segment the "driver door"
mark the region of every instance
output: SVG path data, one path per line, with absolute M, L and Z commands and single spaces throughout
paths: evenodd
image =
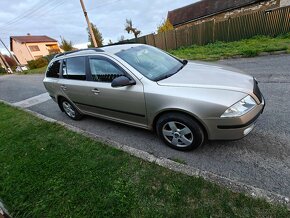
M 112 60 L 103 56 L 93 56 L 88 58 L 87 63 L 87 70 L 89 71 L 88 80 L 86 83 L 86 99 L 81 101 L 86 103 L 74 102 L 84 110 L 93 114 L 103 116 L 107 118 L 125 123 L 131 124 L 146 128 L 147 122 L 145 100 L 143 88 L 143 84 L 135 77 L 136 85 L 114 88 L 111 85 L 112 81 L 119 76 L 126 76 L 132 79 L 134 78 L 121 67 Z

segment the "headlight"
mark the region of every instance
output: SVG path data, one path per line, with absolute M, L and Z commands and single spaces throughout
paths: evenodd
M 251 110 L 256 106 L 256 102 L 255 101 L 252 97 L 248 95 L 248 96 L 243 99 L 226 110 L 222 116 L 220 117 L 223 118 L 239 117 L 245 114 Z

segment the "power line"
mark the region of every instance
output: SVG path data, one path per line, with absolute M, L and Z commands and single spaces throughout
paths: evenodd
M 89 12 L 99 9 L 99 8 L 107 6 L 120 1 L 122 0 L 113 0 L 115 1 L 108 2 L 101 4 L 97 5 L 97 7 L 87 9 L 87 12 Z M 53 16 L 66 16 L 68 15 L 62 12 L 57 12 L 59 13 L 53 13 L 49 15 L 42 16 L 42 17 Z M 80 10 L 71 10 L 68 12 L 73 13 L 80 12 Z
M 6 29 L 13 28 L 13 26 L 11 25 L 18 23 L 27 18 L 32 17 L 39 14 L 40 11 L 42 13 L 40 14 L 41 16 L 43 12 L 43 8 L 53 4 L 59 0 L 52 0 L 52 1 L 44 3 L 41 3 L 41 5 L 37 4 L 39 5 L 35 6 L 27 11 L 27 12 L 21 15 L 7 23 L 3 26 L 1 26 L 1 29 Z M 32 11 L 32 12 L 29 11 L 33 10 Z
M 17 64 L 18 66 L 22 66 L 21 65 L 19 62 L 11 52 L 2 40 L 0 37 L 0 41 L 3 45 L 10 55 L 14 60 Z M 21 68 L 20 70 L 22 71 Z
M 39 1 L 41 2 L 39 2 L 29 9 L 24 13 L 10 20 L 5 24 L 0 27 L 3 27 L 10 24 L 11 23 L 12 23 L 20 19 L 24 16 L 26 16 L 26 15 L 31 13 L 37 9 L 38 8 L 42 6 L 43 4 L 43 2 Z M 48 1 L 50 0 L 45 0 Z
M 44 11 L 42 10 L 43 8 L 53 4 L 55 2 L 59 0 L 51 0 L 53 1 L 48 0 L 44 3 L 45 2 L 39 2 L 23 14 L 9 21 L 4 25 L 0 27 L 2 31 L 3 30 L 9 31 L 11 28 L 15 28 L 16 27 L 11 25 L 16 24 L 24 20 L 26 20 L 30 18 L 32 18 L 39 15 L 40 17 L 39 16 L 40 19 L 44 17 L 60 15 L 67 16 L 67 14 L 63 13 L 64 12 L 60 13 L 54 14 L 56 13 L 46 14 L 49 12 L 62 5 L 67 1 L 65 0 L 61 1 L 56 4 L 53 8 L 49 8 L 48 10 Z M 114 1 L 108 2 L 98 5 L 97 7 L 91 8 L 87 10 L 88 12 L 96 10 L 102 7 L 108 6 L 109 5 L 118 2 L 122 0 L 116 0 Z M 79 12 L 79 10 L 74 10 L 76 11 L 70 11 L 70 13 Z M 41 14 L 38 13 L 41 12 Z

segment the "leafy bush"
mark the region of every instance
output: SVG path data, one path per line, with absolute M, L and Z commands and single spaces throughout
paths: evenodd
M 47 65 L 48 65 L 48 60 L 45 58 L 40 58 L 35 60 L 29 61 L 28 60 L 28 65 L 29 69 L 34 69 L 41 68 Z
M 5 69 L 0 66 L 0 74 L 6 74 L 6 73 Z
M 42 57 L 44 58 L 49 62 L 54 58 L 56 54 L 52 54 Z

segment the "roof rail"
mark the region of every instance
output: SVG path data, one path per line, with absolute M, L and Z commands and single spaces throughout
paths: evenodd
M 89 50 L 99 52 L 104 52 L 104 50 L 99 48 L 86 48 L 88 49 L 83 49 L 72 51 L 66 52 L 59 54 L 55 55 L 54 58 L 56 58 L 66 55 L 79 52 L 84 51 L 91 51 Z
M 143 44 L 145 43 L 136 42 L 132 41 L 134 42 L 128 41 L 120 41 L 122 42 L 118 42 L 111 44 L 109 44 L 102 47 L 106 48 L 104 47 L 109 47 L 118 45 L 131 44 Z

